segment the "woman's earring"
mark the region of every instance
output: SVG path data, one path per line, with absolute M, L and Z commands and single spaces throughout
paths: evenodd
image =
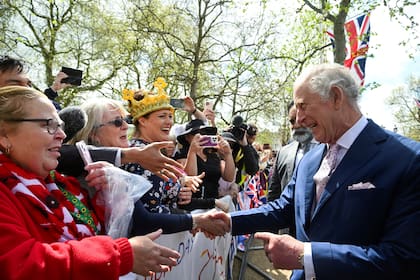
M 5 150 L 5 154 L 8 155 L 9 155 L 11 147 L 12 146 L 8 145 Z

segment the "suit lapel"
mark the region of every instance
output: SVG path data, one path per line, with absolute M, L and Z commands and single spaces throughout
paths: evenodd
M 349 149 L 329 180 L 317 206 L 313 214 L 313 218 L 317 214 L 322 207 L 331 197 L 338 188 L 347 185 L 347 180 L 366 164 L 370 160 L 378 153 L 379 147 L 375 144 L 386 139 L 386 134 L 377 125 L 370 121 L 368 124 L 361 132 Z
M 305 192 L 304 197 L 304 203 L 303 210 L 305 214 L 305 228 L 308 228 L 311 219 L 312 207 L 313 202 L 315 193 L 315 188 L 314 184 L 313 177 L 319 168 L 326 148 L 326 144 L 322 144 L 317 147 L 313 148 L 308 154 L 300 166 L 301 168 L 306 169 L 307 174 L 304 189 Z
M 289 159 L 290 158 L 293 159 L 293 164 L 289 164 L 287 165 L 288 173 L 286 174 L 293 174 L 293 170 L 295 169 L 296 157 L 299 145 L 299 142 L 295 141 L 294 141 L 291 146 L 289 151 L 290 155 Z

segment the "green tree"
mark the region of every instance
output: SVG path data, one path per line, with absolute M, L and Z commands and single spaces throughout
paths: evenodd
M 175 95 L 183 93 L 192 97 L 198 105 L 207 99 L 213 99 L 215 108 L 223 103 L 222 116 L 228 123 L 232 115 L 239 113 L 245 113 L 258 111 L 264 103 L 260 97 L 268 95 L 251 94 L 259 88 L 267 88 L 256 81 L 267 72 L 262 58 L 269 42 L 267 38 L 274 36 L 273 24 L 266 24 L 263 29 L 263 16 L 257 21 L 248 18 L 248 22 L 227 20 L 233 17 L 231 13 L 240 9 L 232 6 L 234 1 L 171 1 L 167 6 L 160 6 L 158 1 L 150 1 L 146 3 L 135 3 L 135 11 L 131 14 L 135 23 L 135 31 L 139 34 L 145 32 L 156 39 L 155 43 L 159 52 L 166 57 L 166 62 L 171 61 L 171 66 L 167 66 L 162 63 L 156 63 L 160 59 L 156 59 L 154 65 L 159 65 L 161 73 L 171 73 L 170 80 L 171 90 Z M 260 28 L 264 31 L 256 33 L 255 28 Z M 255 32 L 257 36 L 248 36 Z M 179 92 L 173 92 L 175 87 Z M 250 96 L 254 100 L 247 100 Z M 230 36 L 225 36 L 228 31 Z
M 418 1 L 407 0 L 401 1 L 385 1 L 375 0 L 371 1 L 349 0 L 322 0 L 318 1 L 302 0 L 303 4 L 300 10 L 302 10 L 307 7 L 315 12 L 324 18 L 325 22 L 333 24 L 333 32 L 335 37 L 334 62 L 341 64 L 343 64 L 346 56 L 346 41 L 344 25 L 350 12 L 367 13 L 373 10 L 380 5 L 384 5 L 388 8 L 390 17 L 396 20 L 407 29 L 413 30 L 412 34 L 414 39 L 416 39 L 420 36 L 414 31 L 414 27 L 419 26 L 414 16 L 408 14 L 407 11 L 413 6 L 417 5 Z M 407 40 L 400 43 L 406 45 L 407 44 Z
M 4 30 L 4 36 L 0 42 L 1 52 L 8 52 L 22 58 L 30 65 L 33 80 L 41 80 L 47 85 L 51 85 L 57 73 L 62 65 L 80 69 L 84 71 L 83 84 L 79 87 L 72 87 L 67 89 L 60 95 L 59 99 L 64 106 L 73 103 L 77 103 L 76 96 L 80 93 L 90 91 L 99 91 L 108 82 L 115 77 L 120 69 L 126 65 L 130 53 L 127 49 L 125 34 L 119 31 L 124 30 L 123 23 L 99 8 L 99 1 L 80 1 L 75 0 L 63 1 L 21 0 L 11 1 L 7 0 L 2 3 L 11 18 L 8 22 L 3 22 Z M 40 84 L 35 82 L 35 87 L 42 88 Z M 81 98 L 85 98 L 82 93 Z
M 415 104 L 414 98 L 420 98 L 420 77 L 409 76 L 407 85 L 399 87 L 393 90 L 391 96 L 387 99 L 387 103 L 394 108 L 394 116 L 400 125 L 402 130 L 402 134 L 415 140 L 420 141 L 420 108 Z

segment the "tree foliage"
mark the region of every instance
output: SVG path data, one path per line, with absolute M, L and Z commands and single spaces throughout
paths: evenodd
M 287 120 L 287 104 L 292 100 L 292 85 L 295 78 L 307 64 L 326 61 L 327 54 L 331 49 L 324 33 L 329 24 L 333 25 L 336 38 L 335 61 L 340 62 L 344 61 L 344 23 L 348 14 L 355 10 L 368 10 L 378 5 L 380 1 L 370 1 L 366 4 L 359 0 L 317 1 L 302 0 L 288 3 L 274 0 L 254 1 L 208 0 L 127 0 L 123 2 L 90 0 L 13 0 L 5 0 L 0 3 L 0 49 L 2 53 L 22 58 L 30 65 L 30 76 L 40 90 L 51 84 L 61 66 L 83 69 L 84 73 L 83 86 L 70 88 L 60 93 L 59 101 L 65 106 L 80 103 L 91 96 L 103 96 L 119 99 L 121 88 L 149 88 L 158 76 L 164 77 L 169 84 L 168 93 L 174 97 L 190 95 L 200 108 L 205 100 L 212 100 L 222 126 L 227 124 L 233 115 L 240 114 L 248 122 L 277 128 L 279 142 L 284 143 L 290 138 Z M 385 1 L 395 17 L 404 15 L 406 9 L 413 5 L 413 1 L 398 1 L 397 5 Z M 184 113 L 177 113 L 177 121 L 184 122 L 188 116 Z M 413 26 L 414 18 L 408 18 L 408 22 Z
M 408 80 L 407 86 L 402 86 L 397 88 L 393 90 L 392 95 L 388 98 L 387 103 L 394 108 L 394 116 L 398 121 L 402 129 L 402 134 L 403 134 L 415 140 L 420 141 L 420 108 L 415 104 L 414 98 L 420 99 L 420 77 L 411 76 Z
M 418 1 L 409 0 L 399 1 L 386 1 L 374 0 L 370 1 L 356 0 L 319 0 L 314 1 L 308 0 L 302 0 L 303 4 L 300 10 L 302 10 L 307 7 L 315 12 L 323 18 L 325 22 L 331 23 L 333 26 L 333 31 L 335 39 L 334 58 L 334 62 L 341 64 L 343 64 L 346 54 L 346 39 L 344 25 L 347 20 L 349 14 L 353 16 L 355 12 L 358 14 L 363 14 L 368 13 L 381 5 L 385 5 L 388 9 L 390 17 L 396 20 L 407 30 L 412 30 L 412 42 L 419 38 L 419 34 L 415 33 L 415 28 L 419 24 L 414 16 L 407 13 L 412 7 L 418 4 Z M 408 41 L 403 41 L 399 44 L 405 45 L 409 43 Z M 413 48 L 414 49 L 418 48 L 419 44 Z M 408 54 L 412 57 L 414 55 Z

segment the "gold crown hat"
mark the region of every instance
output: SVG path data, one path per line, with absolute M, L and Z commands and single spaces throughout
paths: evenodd
M 149 113 L 160 110 L 165 109 L 169 109 L 173 114 L 174 108 L 170 104 L 170 97 L 166 93 L 164 89 L 167 87 L 167 83 L 165 81 L 163 77 L 158 77 L 153 84 L 154 88 L 158 91 L 155 93 L 150 91 L 140 90 L 144 97 L 140 100 L 136 100 L 134 96 L 137 91 L 126 89 L 122 90 L 122 98 L 128 101 L 129 105 L 128 110 L 132 117 L 134 122 L 139 118 Z

